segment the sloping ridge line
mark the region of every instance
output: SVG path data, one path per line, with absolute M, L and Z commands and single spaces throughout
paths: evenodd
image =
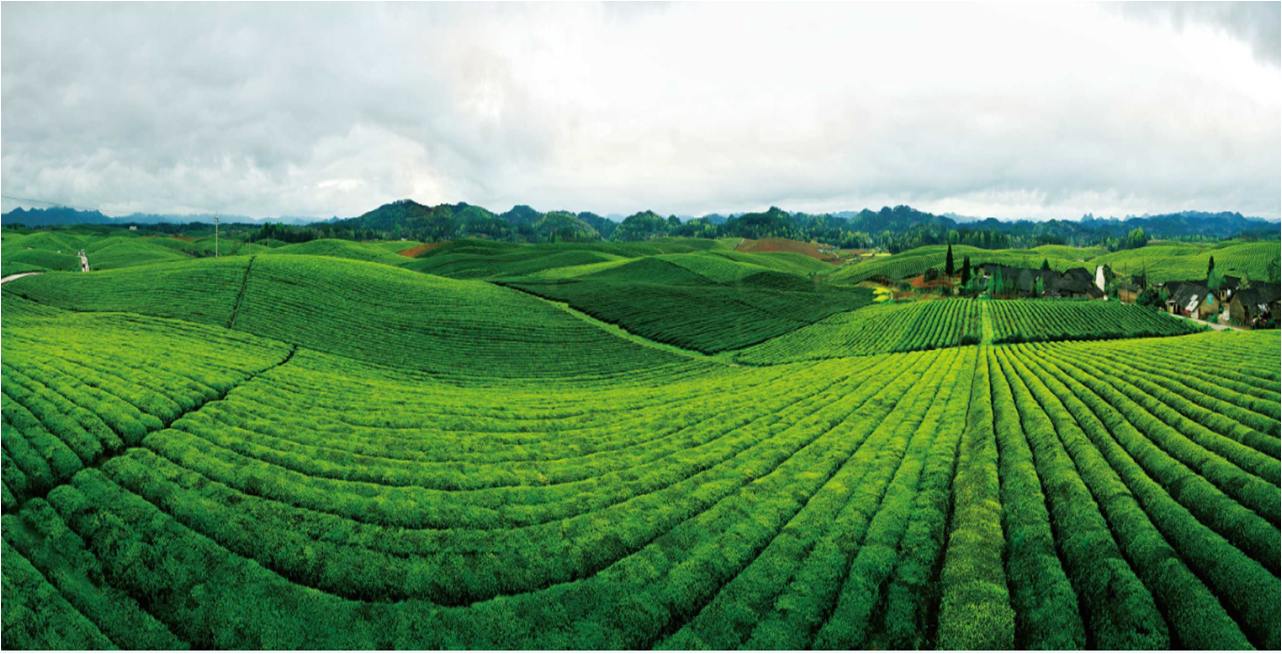
M 290 349 L 282 360 L 258 371 L 252 373 L 239 382 L 230 386 L 225 390 L 167 421 L 162 421 L 162 428 L 149 431 L 141 438 L 145 438 L 150 434 L 167 429 L 176 421 L 192 413 L 199 411 L 207 404 L 225 399 L 231 392 L 252 381 L 259 376 L 283 366 L 287 364 L 297 352 L 298 346 L 290 343 Z M 99 455 L 92 461 L 84 465 L 81 470 L 101 467 L 105 462 L 141 445 L 126 445 L 113 452 L 105 452 Z M 27 503 L 34 499 L 47 499 L 47 495 L 54 489 L 70 483 L 70 478 L 61 482 L 54 484 L 38 493 L 33 494 L 23 499 L 11 513 L 20 513 Z M 72 477 L 80 473 L 78 470 Z
M 226 327 L 229 329 L 233 329 L 245 294 L 250 273 L 255 260 L 257 256 L 251 256 L 247 265 L 242 281 L 242 285 L 237 296 L 233 311 Z

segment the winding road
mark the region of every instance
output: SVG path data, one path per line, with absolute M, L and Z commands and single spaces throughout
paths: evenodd
M 43 274 L 39 271 L 19 273 L 0 278 L 0 285 L 6 284 L 17 279 L 34 275 Z

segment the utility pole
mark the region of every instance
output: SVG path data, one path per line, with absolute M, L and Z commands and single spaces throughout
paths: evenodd
M 218 237 L 219 227 L 219 214 L 220 213 L 216 212 L 215 219 L 215 258 L 219 257 Z

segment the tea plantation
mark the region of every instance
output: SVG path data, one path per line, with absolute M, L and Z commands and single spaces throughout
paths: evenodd
M 1282 344 L 1276 331 L 1206 332 L 1186 321 L 1114 302 L 953 299 L 874 303 L 871 290 L 823 280 L 833 266 L 795 253 L 739 253 L 718 240 L 530 246 L 457 241 L 405 256 L 389 244 L 314 242 L 216 258 L 179 257 L 87 273 L 50 271 L 4 284 L 2 321 L 3 647 L 7 649 L 1279 649 L 1282 606 Z M 1072 252 L 1048 251 L 1052 266 L 1070 267 Z

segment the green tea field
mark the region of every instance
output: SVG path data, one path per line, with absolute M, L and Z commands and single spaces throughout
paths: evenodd
M 900 277 L 936 252 L 839 266 L 798 252 L 735 251 L 738 239 L 660 239 L 635 243 L 371 243 L 323 239 L 294 245 L 246 243 L 216 259 L 177 239 L 83 237 L 41 231 L 4 239 L 6 275 L 22 265 L 42 273 L 4 283 L 2 301 L 3 648 L 8 649 L 1279 649 L 1282 606 L 1282 343 L 1276 330 L 1217 330 L 1152 309 L 1113 301 L 963 298 L 884 301 L 858 282 L 895 266 Z M 974 263 L 1016 261 L 1068 270 L 1100 255 L 1049 249 L 971 254 Z M 104 263 L 85 274 L 59 258 L 69 248 Z M 1255 266 L 1246 250 L 1225 264 Z

